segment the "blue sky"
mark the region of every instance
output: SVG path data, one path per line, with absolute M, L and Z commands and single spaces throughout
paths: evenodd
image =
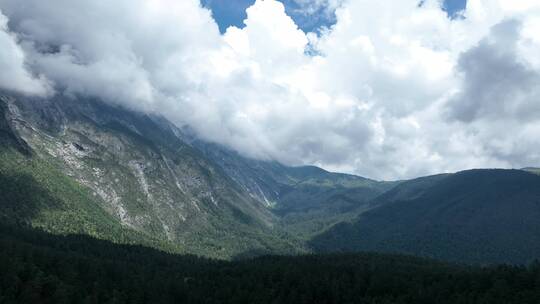
M 221 32 L 225 32 L 226 28 L 232 25 L 243 28 L 243 21 L 246 17 L 245 10 L 255 2 L 255 0 L 200 0 L 203 5 L 211 9 L 214 18 L 218 24 Z M 310 15 L 299 12 L 299 6 L 295 0 L 280 0 L 286 7 L 287 14 L 293 18 L 298 26 L 305 32 L 315 31 L 322 26 L 331 26 L 335 21 L 335 16 L 327 12 L 322 8 Z M 458 12 L 466 7 L 466 0 L 446 0 L 443 8 L 451 16 Z
M 455 15 L 455 13 L 465 9 L 467 0 L 446 0 L 443 7 L 448 13 L 451 16 Z

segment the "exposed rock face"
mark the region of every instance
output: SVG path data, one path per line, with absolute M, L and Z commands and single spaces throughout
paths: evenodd
M 181 129 L 163 118 L 134 112 L 87 98 L 72 98 L 59 96 L 47 99 L 32 98 L 21 96 L 3 95 L 0 102 L 3 117 L 0 129 L 4 135 L 0 137 L 26 153 L 49 163 L 90 191 L 103 209 L 124 227 L 183 247 L 189 252 L 220 257 L 231 257 L 239 254 L 278 253 L 292 253 L 305 251 L 304 241 L 340 221 L 349 219 L 372 207 L 367 203 L 374 197 L 392 187 L 394 183 L 379 182 L 356 176 L 328 172 L 316 167 L 289 167 L 279 163 L 250 159 L 221 146 L 202 141 L 187 128 Z
M 17 98 L 3 96 L 2 103 L 11 126 L 2 128 L 13 132 L 12 137 L 26 144 L 37 156 L 53 163 L 66 174 L 92 190 L 93 195 L 100 197 L 104 203 L 103 208 L 127 227 L 192 248 L 204 247 L 215 251 L 215 256 L 228 256 L 246 251 L 294 250 L 294 246 L 275 238 L 277 218 L 258 200 L 253 198 L 224 173 L 222 169 L 204 156 L 197 150 L 183 141 L 181 131 L 161 119 L 131 112 L 106 105 L 94 100 L 62 98 L 45 99 Z

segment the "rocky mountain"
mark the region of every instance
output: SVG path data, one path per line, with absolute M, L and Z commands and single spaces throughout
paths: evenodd
M 377 198 L 383 204 L 359 216 L 352 223 L 340 223 L 314 238 L 310 243 L 319 251 L 360 251 L 395 252 L 425 256 L 452 261 L 484 264 L 497 263 L 525 263 L 540 258 L 540 176 L 521 170 L 493 170 L 466 170 L 455 174 L 433 176 L 405 182 Z
M 371 200 L 399 183 L 397 182 L 382 182 L 352 175 L 329 172 L 315 166 L 291 167 L 275 162 L 261 161 L 243 157 L 236 152 L 220 146 L 195 139 L 189 142 L 220 166 L 228 176 L 239 184 L 250 196 L 266 206 L 280 219 L 286 230 L 304 239 L 308 239 L 332 225 L 338 222 L 352 218 L 372 207 Z
M 2 167 L 14 173 L 27 166 L 38 171 L 27 174 L 41 185 L 37 175 L 49 171 L 58 176 L 54 183 L 69 184 L 84 190 L 84 207 L 93 204 L 89 209 L 105 211 L 103 218 L 112 219 L 123 228 L 172 244 L 188 252 L 220 257 L 227 257 L 245 252 L 300 252 L 302 248 L 279 227 L 277 217 L 264 205 L 249 195 L 225 174 L 223 170 L 191 146 L 183 142 L 178 134 L 179 130 L 162 119 L 110 106 L 92 99 L 57 97 L 49 99 L 35 99 L 3 95 L 1 99 L 3 110 L 3 142 L 11 145 L 3 145 Z M 35 220 L 41 213 L 25 220 L 48 229 L 64 232 L 63 223 L 70 220 L 66 210 L 48 210 L 47 220 Z M 17 165 L 10 165 L 10 159 L 16 159 Z M 85 227 L 85 222 L 73 226 Z M 5 178 L 8 171 L 1 171 Z
M 336 223 L 355 216 L 367 208 L 368 201 L 391 187 L 393 183 L 379 182 L 356 176 L 328 172 L 316 167 L 289 167 L 279 163 L 249 159 L 221 146 L 202 141 L 186 128 L 180 129 L 161 117 L 143 114 L 107 104 L 94 99 L 59 96 L 44 99 L 4 94 L 0 97 L 2 108 L 2 155 L 3 178 L 10 180 L 9 174 L 25 174 L 32 180 L 35 187 L 43 187 L 48 178 L 55 183 L 41 190 L 45 193 L 54 192 L 54 187 L 72 188 L 79 196 L 76 200 L 65 193 L 55 193 L 56 200 L 43 199 L 40 207 L 27 207 L 34 210 L 33 215 L 7 216 L 54 232 L 65 233 L 73 232 L 89 234 L 108 239 L 117 239 L 119 233 L 137 235 L 122 241 L 137 242 L 148 239 L 178 251 L 223 258 L 239 255 L 263 253 L 295 253 L 308 251 L 302 239 L 307 239 Z M 15 197 L 1 205 L 3 215 L 10 204 L 22 208 L 21 201 L 29 204 L 35 199 Z M 110 235 L 97 219 L 104 219 L 117 228 Z M 83 210 L 98 210 L 101 215 L 82 218 Z M 66 202 L 56 209 L 46 204 L 53 201 Z M 52 173 L 56 176 L 52 179 L 40 175 Z M 11 190 L 4 188 L 4 198 Z

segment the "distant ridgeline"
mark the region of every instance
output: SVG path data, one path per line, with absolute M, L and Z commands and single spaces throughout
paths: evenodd
M 528 263 L 540 257 L 540 176 L 521 170 L 469 170 L 450 175 L 429 177 L 404 182 L 380 197 L 381 206 L 363 214 L 350 223 L 341 223 L 310 240 L 311 244 L 319 251 L 352 251 L 365 250 L 383 252 L 398 252 L 423 256 L 427 256 L 450 261 L 484 264 L 497 263 Z
M 0 92 L 0 223 L 13 227 L 37 228 L 53 235 L 85 235 L 119 244 L 136 244 L 178 254 L 190 254 L 221 259 L 243 258 L 271 254 L 286 255 L 366 251 L 408 254 L 454 262 L 486 265 L 503 263 L 528 264 L 540 257 L 540 171 L 534 168 L 519 170 L 473 170 L 396 182 L 383 182 L 352 175 L 332 173 L 316 167 L 289 167 L 279 163 L 249 159 L 224 147 L 201 140 L 187 127 L 179 128 L 161 117 L 134 112 L 93 99 L 56 96 L 45 100 Z M 278 259 L 280 265 L 301 261 L 317 261 L 318 257 Z M 332 256 L 320 257 L 331 265 L 337 263 Z M 244 263 L 264 263 L 263 259 Z M 423 265 L 432 263 L 414 259 Z M 277 267 L 270 261 L 265 267 Z M 234 265 L 208 262 L 213 265 Z

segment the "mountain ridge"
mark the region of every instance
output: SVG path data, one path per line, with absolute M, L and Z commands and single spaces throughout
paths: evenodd
M 411 191 L 411 197 L 396 196 L 398 200 L 390 201 L 359 216 L 352 223 L 340 223 L 311 240 L 311 244 L 320 251 L 352 251 L 361 250 L 405 253 L 458 262 L 486 264 L 497 263 L 518 263 L 529 262 L 540 257 L 540 185 L 540 176 L 521 170 L 487 169 L 474 169 L 443 176 L 430 177 L 436 179 L 425 184 L 419 196 L 417 192 Z M 408 187 L 407 182 L 397 187 Z
M 20 196 L 8 187 L 1 188 L 4 200 L 0 202 L 0 218 L 6 221 L 11 216 L 27 224 L 55 233 L 82 233 L 121 243 L 139 243 L 173 252 L 188 253 L 223 259 L 240 258 L 268 254 L 290 254 L 366 250 L 399 252 L 462 262 L 480 263 L 502 262 L 521 263 L 529 261 L 540 253 L 524 254 L 524 243 L 530 246 L 540 230 L 531 214 L 537 214 L 537 184 L 525 182 L 537 176 L 533 168 L 518 170 L 471 170 L 391 182 L 374 180 L 354 175 L 330 172 L 314 166 L 290 167 L 274 161 L 265 161 L 248 158 L 226 147 L 200 139 L 187 127 L 179 127 L 160 116 L 136 112 L 91 98 L 58 95 L 48 98 L 38 98 L 2 93 L 0 97 L 0 141 L 2 145 L 1 176 L 6 185 L 15 182 L 31 196 Z M 494 217 L 515 232 L 520 231 L 525 236 L 513 239 L 493 225 L 466 226 L 463 221 L 476 214 L 478 223 L 489 223 L 485 216 Z M 514 214 L 504 205 L 523 198 Z M 496 202 L 492 211 L 483 203 L 487 198 Z M 36 209 L 26 218 L 15 210 L 29 210 Z M 494 179 L 494 172 L 507 179 L 507 183 Z M 524 179 L 510 178 L 521 173 L 529 177 Z M 489 190 L 492 184 L 499 196 L 493 196 Z M 481 244 L 472 249 L 464 244 Z M 460 251 L 471 251 L 469 255 L 460 255 Z M 520 224 L 526 219 L 528 230 Z
M 105 203 L 102 207 L 110 214 L 118 218 L 122 225 L 139 231 L 143 231 L 164 240 L 184 244 L 186 248 L 219 257 L 223 257 L 255 249 L 262 252 L 281 246 L 291 247 L 285 251 L 294 251 L 296 246 L 272 234 L 286 234 L 271 227 L 275 224 L 274 216 L 262 206 L 245 195 L 212 162 L 200 157 L 191 147 L 175 137 L 174 132 L 165 132 L 159 129 L 148 116 L 114 108 L 91 100 L 74 100 L 58 97 L 52 100 L 10 99 L 3 97 L 2 101 L 10 107 L 14 129 L 19 137 L 31 146 L 36 159 L 46 159 L 68 176 L 92 191 L 93 195 L 101 197 Z M 206 242 L 207 249 L 198 250 L 197 246 Z M 230 246 L 247 246 L 236 250 Z M 221 234 L 231 229 L 236 232 Z M 268 241 L 284 245 L 271 245 Z

